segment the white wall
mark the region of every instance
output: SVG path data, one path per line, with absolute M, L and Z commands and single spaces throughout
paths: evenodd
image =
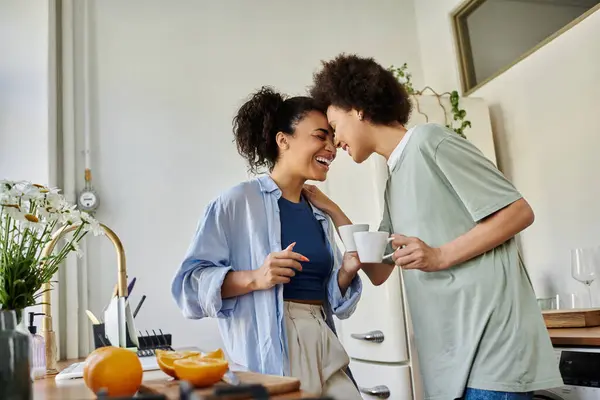
M 475 74 L 478 83 L 483 81 L 512 63 L 544 39 L 558 30 L 585 12 L 587 8 L 573 5 L 553 3 L 533 2 L 518 0 L 504 0 L 502 1 L 486 1 L 468 17 L 467 24 L 470 34 L 470 43 L 474 60 Z
M 49 2 L 45 0 L 30 1 L 12 0 L 0 0 L 0 179 L 28 180 L 45 184 L 49 183 L 49 100 L 48 96 L 49 78 Z
M 359 0 L 311 1 L 174 1 L 145 0 L 127 1 L 106 0 L 93 2 L 91 41 L 91 127 L 93 138 L 93 158 L 94 186 L 100 192 L 101 204 L 97 217 L 120 235 L 126 249 L 129 275 L 137 277 L 137 284 L 131 298 L 134 306 L 143 293 L 149 296 L 137 319 L 138 329 L 160 329 L 174 334 L 175 345 L 198 345 L 208 349 L 220 345 L 215 321 L 185 321 L 170 296 L 170 282 L 184 255 L 204 206 L 222 191 L 247 177 L 245 165 L 232 144 L 231 121 L 236 109 L 248 94 L 262 85 L 269 84 L 293 94 L 303 94 L 321 60 L 331 58 L 342 51 L 374 56 L 385 65 L 408 62 L 413 70 L 416 84 L 422 83 L 412 0 L 366 2 Z M 108 298 L 116 278 L 116 260 L 110 244 L 107 240 L 89 240 L 90 309 L 99 314 Z M 77 87 L 82 85 L 79 65 Z
M 522 192 L 532 205 L 536 213 L 536 223 L 521 236 L 524 256 L 538 296 L 550 295 L 556 293 L 576 292 L 582 297 L 586 295 L 583 285 L 573 280 L 570 275 L 570 249 L 579 246 L 600 245 L 600 190 L 597 174 L 600 169 L 600 160 L 596 150 L 600 145 L 598 122 L 598 99 L 600 95 L 600 78 L 597 74 L 600 56 L 600 12 L 597 11 L 585 20 L 475 92 L 472 96 L 484 98 L 489 105 L 500 167 Z M 450 22 L 450 12 L 461 3 L 457 0 L 419 0 L 415 2 L 425 83 L 441 91 L 460 88 Z M 600 301 L 600 281 L 592 285 L 597 306 Z

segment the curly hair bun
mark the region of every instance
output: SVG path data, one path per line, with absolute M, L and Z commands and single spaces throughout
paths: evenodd
M 277 144 L 275 140 L 277 117 L 277 113 L 283 104 L 285 100 L 284 96 L 266 85 L 251 95 L 249 99 L 243 104 L 236 115 L 233 120 L 233 131 L 238 151 L 242 156 L 248 160 L 252 170 L 271 165 L 272 160 L 276 159 L 277 153 Z

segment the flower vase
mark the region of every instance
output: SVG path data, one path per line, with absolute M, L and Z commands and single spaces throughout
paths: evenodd
M 27 319 L 25 318 L 26 314 L 24 310 L 13 310 L 16 317 L 17 324 L 15 328 L 15 331 L 26 335 L 28 341 L 28 345 L 30 350 L 29 363 L 31 380 L 34 381 L 33 370 L 33 366 L 32 349 L 33 343 L 32 338 L 27 325 Z
M 26 314 L 23 310 L 14 310 L 15 316 L 16 314 L 17 325 L 15 330 L 19 332 L 23 333 L 29 336 L 29 331 L 27 327 Z
M 17 320 L 15 310 L 0 310 L 0 399 L 7 400 L 29 400 L 33 398 L 32 382 L 30 375 L 30 340 L 29 335 L 17 331 Z

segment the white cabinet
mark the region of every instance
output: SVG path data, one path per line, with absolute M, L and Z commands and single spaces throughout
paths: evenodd
M 391 362 L 400 363 L 410 361 L 404 324 L 404 313 L 399 273 L 396 269 L 386 283 L 379 287 L 373 287 L 366 276 L 362 275 L 364 288 L 362 297 L 352 318 L 343 321 L 342 341 L 350 357 L 357 359 L 379 362 Z
M 351 360 L 350 368 L 354 376 L 359 376 L 360 380 L 358 383 L 362 398 L 369 400 L 380 399 L 403 400 L 412 400 L 411 368 L 407 365 L 396 365 L 374 364 L 353 360 Z

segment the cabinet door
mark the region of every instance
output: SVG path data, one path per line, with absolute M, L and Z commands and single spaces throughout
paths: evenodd
M 363 360 L 381 362 L 407 362 L 410 358 L 407 343 L 400 277 L 397 268 L 383 285 L 376 287 L 370 284 L 367 277 L 361 271 L 361 277 L 363 281 L 363 294 L 354 314 L 348 319 L 341 321 L 341 330 L 340 334 L 341 340 L 350 357 Z
M 382 399 L 405 400 L 413 400 L 413 394 L 411 382 L 411 368 L 407 365 L 388 365 L 374 364 L 352 360 L 350 364 L 350 368 L 359 388 L 362 398 L 367 400 Z

